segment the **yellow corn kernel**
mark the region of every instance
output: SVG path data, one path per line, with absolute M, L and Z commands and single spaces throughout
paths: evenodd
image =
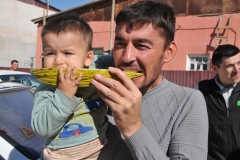
M 115 79 L 119 79 L 114 75 L 113 75 L 106 69 L 78 69 L 76 74 L 76 78 L 78 77 L 81 72 L 82 74 L 82 78 L 80 82 L 79 87 L 87 87 L 91 85 L 91 80 L 95 75 L 96 74 L 100 74 L 107 77 Z M 31 69 L 31 74 L 37 78 L 40 81 L 44 83 L 56 86 L 57 84 L 57 82 L 58 68 L 43 68 L 39 69 Z M 143 75 L 144 74 L 133 71 L 124 71 L 125 74 L 132 79 L 133 78 L 138 77 Z M 66 67 L 64 70 L 64 74 L 66 71 Z

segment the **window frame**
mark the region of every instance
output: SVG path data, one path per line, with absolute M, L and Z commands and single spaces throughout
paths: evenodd
M 188 54 L 187 57 L 186 70 L 189 71 L 209 71 L 210 69 L 210 58 L 208 54 Z M 193 57 L 198 58 L 207 58 L 207 62 L 204 62 L 202 59 L 202 62 L 194 61 L 196 62 L 191 62 L 191 58 Z M 207 70 L 203 70 L 203 65 L 206 64 L 207 64 Z M 197 68 L 191 69 L 191 64 L 195 64 L 193 65 Z M 198 68 L 196 67 L 199 63 L 200 65 L 200 69 L 196 69 Z

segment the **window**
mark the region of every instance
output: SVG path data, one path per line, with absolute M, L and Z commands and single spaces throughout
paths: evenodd
M 209 56 L 207 55 L 188 55 L 187 58 L 187 69 L 185 70 L 196 71 L 206 71 L 204 70 L 208 71 L 210 67 L 209 58 Z
M 35 89 L 42 83 L 33 76 L 29 74 L 30 75 L 26 74 L 15 74 L 17 75 L 13 74 L 15 75 L 0 75 L 0 81 L 10 82 L 14 82 L 23 84 L 27 86 L 31 86 L 33 90 L 37 90 Z
M 98 56 L 105 55 L 112 55 L 112 51 L 111 50 L 105 51 L 103 51 L 103 48 L 94 48 L 92 49 L 94 53 L 94 55 L 98 55 L 96 56 L 100 55 Z
M 104 51 L 103 52 L 103 48 L 94 48 L 92 49 L 94 53 L 94 55 L 103 55 Z

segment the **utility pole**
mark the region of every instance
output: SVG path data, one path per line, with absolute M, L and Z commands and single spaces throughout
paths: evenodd
M 109 51 L 113 50 L 112 49 L 112 41 L 113 37 L 112 39 L 113 35 L 113 25 L 114 19 L 115 5 L 115 0 L 112 0 L 112 9 L 111 18 L 110 33 L 110 38 L 109 47 Z
M 49 0 L 45 0 L 46 5 L 47 9 L 47 14 L 45 14 L 45 9 L 43 9 L 43 27 L 46 23 L 46 17 L 48 17 L 49 4 Z
M 45 1 L 47 5 L 47 18 L 48 16 L 49 4 L 49 0 L 45 0 Z
M 45 0 L 45 2 L 47 6 L 47 16 L 45 15 L 45 10 L 44 8 L 43 17 L 43 27 L 46 23 L 46 16 L 47 18 L 48 17 L 49 3 L 50 0 Z M 42 69 L 44 66 L 44 60 L 43 56 L 41 56 L 42 58 Z
M 43 27 L 45 25 L 46 21 L 45 8 L 43 10 Z

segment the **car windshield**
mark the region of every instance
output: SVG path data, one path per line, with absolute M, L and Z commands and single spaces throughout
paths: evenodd
M 9 90 L 5 81 L 3 83 L 3 87 L 5 83 L 6 88 L 0 88 L 0 137 L 4 138 L 5 140 L 18 149 L 19 153 L 20 152 L 29 159 L 38 159 L 40 156 L 44 147 L 44 139 L 39 137 L 32 131 L 31 124 L 31 115 L 32 109 L 33 95 L 30 88 L 22 85 L 11 87 L 13 85 L 9 84 L 10 88 Z M 18 159 L 16 157 L 17 153 L 13 151 L 9 154 L 9 160 L 14 159 Z M 1 155 L 2 151 L 0 148 L 0 160 L 2 160 Z M 0 142 L 2 148 L 5 146 Z M 7 155 L 7 153 L 3 155 Z
M 32 87 L 33 90 L 37 90 L 35 89 L 43 82 L 41 82 L 38 80 L 33 76 L 29 74 L 30 75 L 26 74 L 12 74 L 10 75 L 0 75 L 0 77 L 1 81 L 10 82 L 14 82 L 24 84 L 24 85 Z

